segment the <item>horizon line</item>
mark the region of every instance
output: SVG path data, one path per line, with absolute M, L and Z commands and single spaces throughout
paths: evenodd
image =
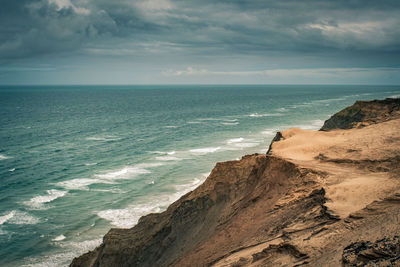
M 34 87 L 39 86 L 277 86 L 281 85 L 286 86 L 297 86 L 301 85 L 310 86 L 320 86 L 322 85 L 327 86 L 331 85 L 332 86 L 400 86 L 400 84 L 365 84 L 359 83 L 361 84 L 355 83 L 264 83 L 234 83 L 236 84 L 224 83 L 207 84 L 199 83 L 162 83 L 146 84 L 148 83 L 142 84 L 133 84 L 135 83 L 129 84 L 97 84 L 83 83 L 81 84 L 0 84 L 0 87 L 5 87 L 9 86 L 11 87 L 26 86 L 30 86 Z

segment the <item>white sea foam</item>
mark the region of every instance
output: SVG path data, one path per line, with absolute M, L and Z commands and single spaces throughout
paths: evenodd
M 278 130 L 279 129 L 267 129 L 261 132 L 261 133 L 265 135 L 275 135 Z
M 168 126 L 164 126 L 164 128 L 176 128 L 179 126 L 170 125 L 166 125 Z
M 3 160 L 11 158 L 2 154 L 0 154 L 0 160 Z
M 60 235 L 51 240 L 54 241 L 61 241 L 67 238 L 63 235 Z
M 281 112 L 283 112 L 287 111 L 287 109 L 283 107 L 281 108 L 276 109 Z
M 109 221 L 114 225 L 120 228 L 130 228 L 137 224 L 140 217 L 149 213 L 157 212 L 161 211 L 160 207 L 153 203 L 147 204 L 140 204 L 130 207 L 123 209 L 110 209 L 98 212 L 97 215 L 102 218 Z
M 39 209 L 44 208 L 43 204 L 48 203 L 58 198 L 62 197 L 67 194 L 67 191 L 64 191 L 55 189 L 51 189 L 46 191 L 47 194 L 46 195 L 38 196 L 34 197 L 28 201 L 24 202 L 24 204 L 33 208 L 35 208 Z
M 56 242 L 57 246 L 62 247 L 62 253 L 53 252 L 49 255 L 40 256 L 26 259 L 25 264 L 21 265 L 24 267 L 51 267 L 68 266 L 73 258 L 78 256 L 88 251 L 92 250 L 96 247 L 101 244 L 103 238 L 97 238 L 97 239 L 81 241 L 82 242 Z
M 16 212 L 17 211 L 13 210 L 12 211 L 5 215 L 0 216 L 0 225 L 4 224 L 6 222 L 14 216 Z
M 109 189 L 92 189 L 89 191 L 102 192 L 110 192 L 116 194 L 124 194 L 128 192 L 126 191 L 124 191 L 118 188 L 111 188 Z
M 19 225 L 26 224 L 37 224 L 40 220 L 32 215 L 26 212 L 17 210 L 13 210 L 6 215 L 0 216 L 0 225 L 4 224 L 6 222 L 9 224 L 15 224 Z
M 103 238 L 97 238 L 95 239 L 86 240 L 82 241 L 77 241 L 63 242 L 59 244 L 60 247 L 65 248 L 73 248 L 73 250 L 78 252 L 80 254 L 83 252 L 88 252 L 86 251 L 92 250 L 103 242 Z
M 106 183 L 106 182 L 99 179 L 82 178 L 80 179 L 74 179 L 60 182 L 55 185 L 62 187 L 66 189 L 73 190 L 88 190 L 88 186 L 92 184 L 101 183 Z
M 225 142 L 228 144 L 239 143 L 245 140 L 243 139 L 245 138 L 239 137 L 241 138 L 237 138 L 229 139 Z
M 98 174 L 95 175 L 96 178 L 79 178 L 60 182 L 55 185 L 65 188 L 69 190 L 88 190 L 88 186 L 95 184 L 115 184 L 117 180 L 128 179 L 133 178 L 139 175 L 151 173 L 151 172 L 145 168 L 152 168 L 164 165 L 166 163 L 158 162 L 138 164 L 134 166 L 126 166 L 121 169 Z
M 15 168 L 11 168 L 10 170 L 9 168 L 9 172 L 14 172 L 15 170 Z
M 398 95 L 393 95 L 388 98 L 400 98 L 400 94 L 396 94 Z
M 159 162 L 151 162 L 149 163 L 143 163 L 135 165 L 135 167 L 140 168 L 153 168 L 165 165 L 165 163 Z
M 212 172 L 206 172 L 208 173 L 203 173 L 202 176 L 203 178 L 207 178 L 211 173 Z
M 93 163 L 85 163 L 85 166 L 93 166 L 98 164 L 95 162 Z
M 193 190 L 204 181 L 204 179 L 200 179 L 196 178 L 190 182 L 186 184 L 184 184 L 176 185 L 175 188 L 177 189 L 177 193 L 179 196 L 179 197 Z
M 106 136 L 95 136 L 84 138 L 88 141 L 103 141 L 107 142 L 108 141 L 114 141 L 119 140 L 121 139 L 115 136 L 112 136 L 108 135 Z
M 239 125 L 239 122 L 221 122 L 222 125 L 232 126 L 237 125 Z
M 192 181 L 183 184 L 175 185 L 176 192 L 171 194 L 165 194 L 151 197 L 151 200 L 133 205 L 126 208 L 118 209 L 109 209 L 98 212 L 97 215 L 102 218 L 106 220 L 111 222 L 111 224 L 120 228 L 130 228 L 137 224 L 139 218 L 150 213 L 160 212 L 166 208 L 167 208 L 169 204 L 175 201 L 188 192 L 194 189 L 204 181 L 208 177 L 210 173 L 203 173 L 200 178 L 193 179 Z M 154 180 L 149 183 L 154 185 Z
M 221 149 L 221 147 L 205 147 L 207 148 L 202 148 L 188 150 L 192 153 L 197 154 L 204 154 L 213 153 Z
M 137 167 L 135 166 L 127 166 L 119 170 L 109 172 L 107 173 L 94 175 L 97 177 L 103 179 L 110 180 L 129 179 L 141 174 L 145 174 L 152 173 L 146 169 Z
M 282 114 L 280 113 L 267 113 L 263 114 L 253 113 L 247 116 L 252 117 L 257 117 L 255 118 L 262 117 L 271 117 L 278 116 L 282 116 Z
M 249 148 L 254 147 L 259 145 L 259 143 L 253 142 L 249 143 L 251 142 L 247 143 L 237 143 L 233 145 L 240 148 Z
M 178 161 L 183 159 L 172 156 L 158 156 L 160 157 L 155 157 L 156 160 L 167 161 Z

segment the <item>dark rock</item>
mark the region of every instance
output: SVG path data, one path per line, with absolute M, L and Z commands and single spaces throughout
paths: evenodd
M 396 264 L 400 264 L 400 236 L 396 236 L 392 238 L 385 238 L 374 242 L 366 241 L 355 242 L 344 248 L 342 256 L 342 260 L 343 266 L 393 266 Z
M 266 153 L 267 155 L 271 153 L 270 152 L 272 148 L 272 144 L 275 142 L 277 142 L 281 140 L 282 139 L 283 139 L 282 133 L 278 131 L 275 136 L 272 140 L 269 146 L 267 153 Z
M 388 98 L 384 100 L 362 101 L 356 101 L 352 106 L 348 107 L 333 115 L 330 119 L 326 120 L 323 126 L 320 130 L 323 131 L 327 131 L 337 129 L 348 129 L 358 127 L 363 127 L 368 125 L 377 123 L 382 122 L 393 119 L 400 118 L 400 98 L 394 99 Z

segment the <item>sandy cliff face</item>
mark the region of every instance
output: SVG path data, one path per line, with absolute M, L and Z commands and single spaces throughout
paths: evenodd
M 102 245 L 96 249 L 75 259 L 70 266 L 288 266 L 304 265 L 317 266 L 360 266 L 364 264 L 377 264 L 383 266 L 399 264 L 400 241 L 397 236 L 400 230 L 400 119 L 395 115 L 387 115 L 388 110 L 395 113 L 400 109 L 400 101 L 362 102 L 362 110 L 376 110 L 374 122 L 370 120 L 360 128 L 359 113 L 346 112 L 344 120 L 351 121 L 353 129 L 337 130 L 330 126 L 329 131 L 312 131 L 293 129 L 282 131 L 272 144 L 268 155 L 248 155 L 237 161 L 231 161 L 217 164 L 204 184 L 172 204 L 165 212 L 142 217 L 137 225 L 130 229 L 112 229 L 105 236 Z

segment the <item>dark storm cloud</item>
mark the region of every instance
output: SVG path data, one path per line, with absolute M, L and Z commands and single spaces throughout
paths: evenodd
M 388 52 L 398 58 L 400 43 L 400 16 L 400 1 L 332 1 L 328 0 L 298 1 L 238 1 L 212 0 L 195 1 L 181 0 L 177 1 L 167 0 L 134 1 L 122 0 L 113 1 L 101 0 L 5 0 L 0 11 L 0 59 L 24 58 L 57 52 L 72 52 L 117 55 L 172 53 L 199 55 L 206 54 L 264 54 L 270 52 L 310 53 L 336 51 L 362 51 L 375 54 Z

